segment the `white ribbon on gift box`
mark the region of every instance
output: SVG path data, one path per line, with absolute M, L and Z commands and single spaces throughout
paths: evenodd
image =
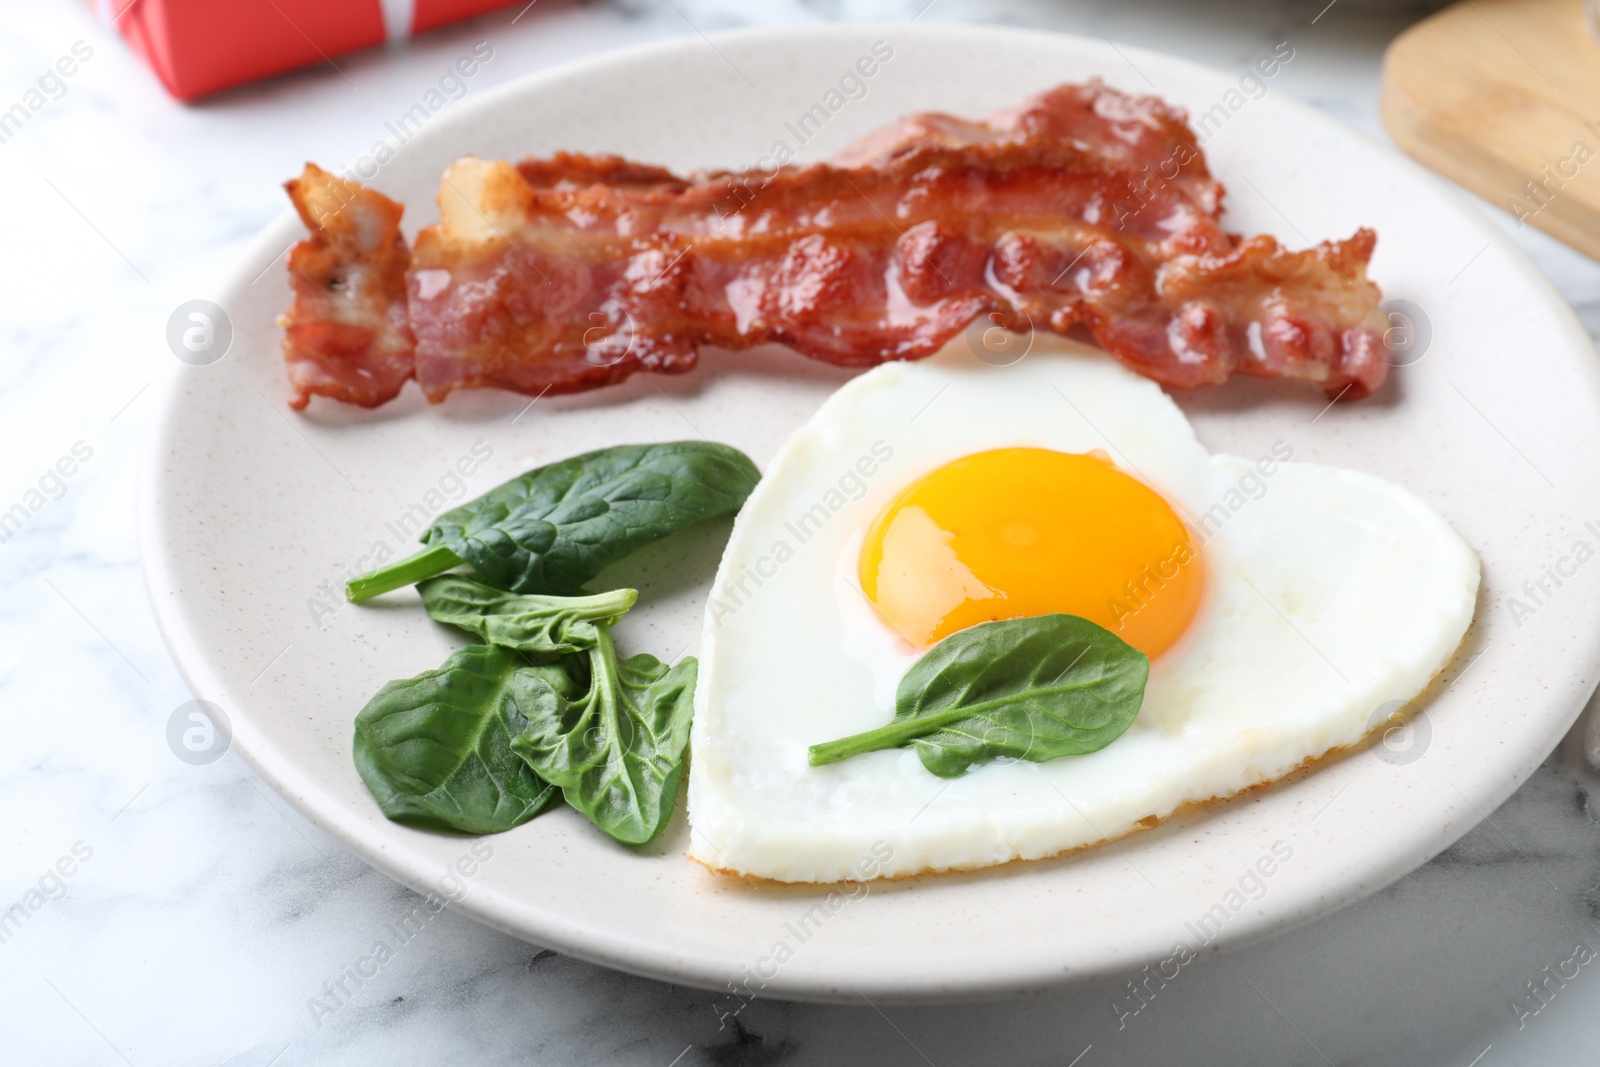
M 413 32 L 415 16 L 415 0 L 379 0 L 387 40 L 391 43 L 407 40 Z

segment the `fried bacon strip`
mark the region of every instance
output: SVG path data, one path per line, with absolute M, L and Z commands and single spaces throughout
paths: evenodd
M 1213 179 L 1181 110 L 1094 83 L 1058 88 L 980 123 L 937 114 L 910 116 L 850 147 L 829 163 L 764 171 L 702 173 L 688 178 L 614 157 L 563 154 L 515 165 L 467 157 L 447 169 L 439 196 L 440 222 L 419 232 L 407 267 L 397 228 L 400 206 L 311 167 L 289 190 L 313 234 L 290 259 L 296 294 L 284 342 L 299 407 L 313 393 L 373 406 L 398 393 L 414 335 L 414 374 L 435 403 L 455 389 L 488 385 L 533 394 L 575 392 L 618 381 L 639 370 L 686 372 L 704 344 L 736 349 L 777 341 L 827 363 L 861 367 L 930 355 L 981 315 L 1012 330 L 1085 331 L 1116 358 L 1157 381 L 1182 388 L 1222 382 L 1234 374 L 1305 379 L 1340 397 L 1362 397 L 1383 383 L 1387 368 L 1376 315 L 1380 292 L 1365 276 L 1375 237 L 1368 229 L 1308 251 L 1285 251 L 1272 237 L 1239 238 L 1220 229 L 1222 186 Z M 326 211 L 329 196 L 349 193 L 347 208 Z
M 382 195 L 308 164 L 301 177 L 285 183 L 291 200 L 312 235 L 292 248 L 288 266 L 294 302 L 277 323 L 285 332 L 283 346 L 291 388 L 290 407 L 303 410 L 313 394 L 371 407 L 393 398 L 414 374 L 414 341 L 406 305 L 406 274 L 412 258 L 399 229 L 402 207 Z

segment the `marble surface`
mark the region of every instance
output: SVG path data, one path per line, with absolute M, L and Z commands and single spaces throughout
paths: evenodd
M 758 1002 L 721 1028 L 713 995 L 610 972 L 500 935 L 447 911 L 431 922 L 372 979 L 350 982 L 334 1013 L 310 1009 L 384 928 L 420 901 L 319 834 L 230 755 L 198 767 L 176 760 L 167 742 L 167 719 L 188 697 L 156 634 L 141 583 L 134 526 L 137 460 L 150 413 L 146 386 L 172 357 L 161 340 L 169 312 L 199 291 L 284 204 L 277 183 L 307 159 L 352 160 L 465 49 L 487 39 L 496 51 L 468 92 L 562 61 L 635 41 L 745 25 L 853 18 L 1005 22 L 1108 37 L 1235 69 L 1287 38 L 1298 54 L 1273 85 L 1382 137 L 1375 104 L 1382 47 L 1419 12 L 1370 0 L 1185 4 L 1178 0 L 974 3 L 969 0 L 823 0 L 757 5 L 727 0 L 629 0 L 593 5 L 537 0 L 393 49 L 381 49 L 185 108 L 173 103 L 112 35 L 79 3 L 7 5 L 0 15 L 0 111 L 78 43 L 92 54 L 0 148 L 0 201 L 6 205 L 0 283 L 0 512 L 22 502 L 28 521 L 0 545 L 0 781 L 0 910 L 22 902 L 27 920 L 0 930 L 0 1062 L 11 1064 L 249 1065 L 352 1064 L 750 1064 L 1393 1064 L 1478 1066 L 1594 1062 L 1600 979 L 1587 964 L 1600 949 L 1600 786 L 1577 729 L 1525 787 L 1456 846 L 1377 896 L 1311 926 L 1184 972 L 1144 1002 L 1116 985 L 1010 1002 L 950 1007 L 838 1006 Z M 1600 331 L 1600 266 L 1496 213 L 1596 331 Z

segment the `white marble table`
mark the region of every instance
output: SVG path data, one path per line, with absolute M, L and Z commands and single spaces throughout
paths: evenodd
M 1287 38 L 1297 53 L 1270 90 L 1301 97 L 1381 137 L 1375 106 L 1381 48 L 1412 17 L 1360 0 L 1192 5 L 1177 0 L 977 3 L 961 0 L 815 0 L 757 8 L 732 0 L 626 0 L 604 7 L 543 0 L 515 20 L 516 7 L 394 50 L 380 50 L 187 108 L 173 104 L 120 43 L 75 3 L 7 5 L 0 14 L 0 112 L 80 40 L 93 51 L 60 92 L 0 144 L 0 512 L 24 502 L 28 521 L 0 546 L 0 910 L 20 901 L 28 917 L 0 930 L 0 1064 L 250 1065 L 353 1064 L 922 1064 L 1338 1064 L 1471 1065 L 1595 1063 L 1600 1057 L 1600 975 L 1567 960 L 1600 944 L 1597 778 L 1574 735 L 1499 812 L 1436 860 L 1375 897 L 1317 924 L 1187 972 L 1119 1028 L 1114 986 L 989 1005 L 916 1008 L 757 1003 L 720 1031 L 711 995 L 603 970 L 500 935 L 446 912 L 331 1017 L 314 1020 L 307 1001 L 341 973 L 348 944 L 415 906 L 415 896 L 342 851 L 257 781 L 233 753 L 202 767 L 176 760 L 164 736 L 170 713 L 189 697 L 157 637 L 141 584 L 134 527 L 136 458 L 151 411 L 145 386 L 171 357 L 162 340 L 165 320 L 285 205 L 277 183 L 305 160 L 350 160 L 462 50 L 487 39 L 496 51 L 470 91 L 570 58 L 639 40 L 755 23 L 865 17 L 999 21 L 1098 35 L 1236 68 Z M 1600 327 L 1600 267 L 1529 229 L 1514 234 L 1597 331 Z

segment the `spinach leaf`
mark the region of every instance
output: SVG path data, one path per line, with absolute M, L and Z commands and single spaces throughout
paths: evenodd
M 897 690 L 895 719 L 884 727 L 810 748 L 810 764 L 819 766 L 865 752 L 910 745 L 930 772 L 944 778 L 960 777 L 974 764 L 1005 756 L 1037 762 L 1095 751 L 1111 743 L 1131 725 L 1141 707 L 1149 666 L 1148 657 L 1099 625 L 1075 616 L 1056 614 L 978 624 L 940 641 L 906 673 Z
M 420 581 L 418 589 L 427 612 L 435 620 L 466 630 L 492 644 L 538 655 L 568 654 L 596 647 L 599 627 L 616 622 L 637 600 L 636 590 L 622 589 L 581 597 L 562 597 L 506 593 L 463 575 L 445 575 Z
M 439 517 L 421 538 L 428 547 L 423 552 L 348 583 L 349 600 L 360 601 L 443 572 L 465 561 L 490 584 L 518 593 L 573 594 L 605 568 L 637 550 L 692 523 L 738 511 L 760 477 L 750 458 L 728 445 L 693 441 L 612 447 L 576 456 L 526 473 Z
M 520 653 L 492 645 L 469 645 L 452 654 L 439 669 L 385 685 L 355 718 L 354 764 L 385 815 L 398 822 L 421 828 L 479 834 L 502 832 L 529 820 L 553 803 L 557 793 L 510 750 L 511 738 L 526 727 L 528 711 L 549 692 L 574 694 L 582 689 L 560 665 L 531 666 Z
M 574 701 L 550 684 L 537 684 L 535 702 L 527 711 L 528 726 L 511 741 L 511 748 L 542 778 L 561 789 L 564 799 L 612 837 L 627 844 L 643 844 L 655 838 L 669 821 L 679 784 L 692 715 L 697 662 L 689 656 L 670 668 L 648 654 L 618 660 L 608 629 L 600 627 L 600 641 L 589 654 L 591 683 L 588 692 Z

